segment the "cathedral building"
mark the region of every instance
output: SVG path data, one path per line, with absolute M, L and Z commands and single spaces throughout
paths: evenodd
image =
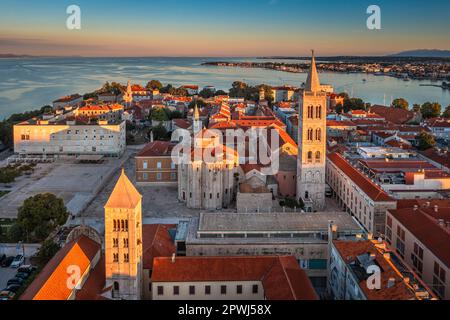
M 313 51 L 312 56 L 311 64 L 304 90 L 299 102 L 298 151 L 297 178 L 297 199 L 302 200 L 305 205 L 306 211 L 319 211 L 323 209 L 325 205 L 325 180 L 326 146 L 326 114 L 327 98 L 326 93 L 321 88 Z
M 187 207 L 197 209 L 215 210 L 219 209 L 226 208 L 235 200 L 237 189 L 237 183 L 235 175 L 238 171 L 239 158 L 236 151 L 219 142 L 219 137 L 204 137 L 205 129 L 194 135 L 194 142 L 190 149 L 191 153 L 188 160 L 178 165 L 178 196 L 179 200 L 186 203 Z M 204 158 L 211 155 L 211 159 Z M 220 154 L 215 154 L 218 149 Z M 196 128 L 194 119 L 194 129 Z

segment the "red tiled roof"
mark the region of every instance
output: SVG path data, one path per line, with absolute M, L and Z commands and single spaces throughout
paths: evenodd
M 266 256 L 249 256 L 245 257 L 177 257 L 173 263 L 171 258 L 155 258 L 153 267 L 152 278 L 152 282 L 189 282 L 212 281 L 261 281 L 263 285 L 265 297 L 270 300 L 317 300 L 317 296 L 305 272 L 299 268 L 297 261 L 293 256 L 280 257 Z
M 101 294 L 105 286 L 105 258 L 103 254 L 101 258 L 95 267 L 91 272 L 87 280 L 84 284 L 81 290 L 77 291 L 76 296 L 76 300 L 102 300 L 104 299 Z
M 435 162 L 448 168 L 450 168 L 450 152 L 443 153 L 439 153 L 435 148 L 430 148 L 430 149 L 423 151 L 419 153 L 426 157 Z
M 414 115 L 415 114 L 411 111 L 406 110 L 398 108 L 389 107 L 377 105 L 373 105 L 371 108 L 371 111 L 383 117 L 388 121 L 397 124 L 402 124 L 406 123 L 412 119 L 413 119 Z
M 356 127 L 356 124 L 354 122 L 347 120 L 340 121 L 334 120 L 327 120 L 327 125 L 328 127 L 339 126 L 352 126 Z
M 57 253 L 47 264 L 27 289 L 20 297 L 21 300 L 67 300 L 73 291 L 66 286 L 68 280 L 71 275 L 67 272 L 69 266 L 75 265 L 80 268 L 80 274 L 83 275 L 91 266 L 92 261 L 101 249 L 101 245 L 86 236 L 81 236 L 80 238 L 67 244 L 61 249 Z
M 143 269 L 152 269 L 153 261 L 154 257 L 171 257 L 173 253 L 176 253 L 176 248 L 174 242 L 169 233 L 169 230 L 176 228 L 176 225 L 150 224 L 143 224 Z
M 405 208 L 394 210 L 389 210 L 390 214 L 396 219 L 440 259 L 448 267 L 450 267 L 450 228 L 439 225 L 437 219 L 442 219 L 445 221 L 450 221 L 450 207 L 442 208 L 438 207 L 438 212 L 434 212 L 434 208 L 425 208 L 421 207 L 416 210 L 412 208 Z
M 332 153 L 328 155 L 328 159 L 334 164 L 342 171 L 363 191 L 374 201 L 381 201 L 379 202 L 388 201 L 394 201 L 385 191 L 378 186 L 370 179 L 351 165 L 344 157 L 337 153 Z
M 177 144 L 169 141 L 155 141 L 150 143 L 149 143 L 138 153 L 136 157 L 153 157 L 170 156 L 172 150 L 175 146 Z

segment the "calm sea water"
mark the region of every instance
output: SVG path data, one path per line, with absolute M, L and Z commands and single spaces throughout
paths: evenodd
M 145 85 L 150 79 L 157 79 L 165 84 L 170 83 L 177 86 L 185 84 L 214 85 L 218 89 L 228 90 L 234 80 L 241 80 L 253 85 L 264 83 L 272 85 L 292 84 L 298 86 L 306 80 L 306 74 L 293 74 L 268 70 L 205 66 L 201 66 L 201 62 L 222 60 L 231 61 L 262 61 L 248 58 L 32 58 L 28 59 L 0 59 L 0 119 L 15 113 L 38 108 L 66 94 L 92 92 L 107 81 L 111 81 L 126 83 L 127 80 Z M 333 84 L 337 92 L 345 91 L 374 104 L 383 104 L 385 99 L 388 104 L 392 98 L 405 97 L 411 104 L 432 101 L 440 102 L 443 106 L 450 105 L 450 92 L 436 87 L 423 87 L 419 84 L 432 83 L 428 81 L 412 81 L 406 82 L 395 78 L 362 74 L 320 73 L 321 83 Z

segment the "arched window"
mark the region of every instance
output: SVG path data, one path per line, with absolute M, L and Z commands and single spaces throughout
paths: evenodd
M 320 106 L 316 106 L 316 118 L 322 119 L 321 118 L 321 111 L 322 107 Z
M 308 129 L 307 138 L 310 142 L 311 141 L 313 140 L 313 129 Z
M 117 229 L 117 221 L 115 220 L 113 220 L 113 230 L 116 231 Z
M 308 162 L 311 163 L 312 163 L 313 159 L 313 155 L 312 151 L 309 151 L 307 155 Z
M 316 162 L 321 162 L 321 154 L 318 150 L 316 153 L 315 159 L 316 157 Z
M 128 220 L 125 220 L 125 231 L 128 231 Z
M 305 191 L 305 199 L 309 199 L 309 192 L 307 191 Z
M 124 231 L 125 229 L 124 220 L 121 220 L 121 231 Z
M 308 118 L 311 119 L 313 118 L 313 114 L 314 108 L 313 106 L 308 106 Z
M 321 137 L 321 129 L 319 128 L 317 129 L 316 130 L 316 139 L 317 141 L 321 141 L 322 140 Z

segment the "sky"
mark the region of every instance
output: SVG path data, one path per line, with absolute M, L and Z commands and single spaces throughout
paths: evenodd
M 26 0 L 0 0 L 0 53 L 65 56 L 190 56 L 214 57 L 301 56 L 308 54 L 313 47 L 320 56 L 345 55 L 384 55 L 412 49 L 441 49 L 450 50 L 450 0 L 351 0 L 343 1 L 267 0 L 148 0 L 144 1 L 130 0 L 87 0 Z M 66 26 L 67 6 L 77 4 L 81 11 L 81 30 L 69 30 Z M 374 4 L 381 8 L 381 30 L 369 30 L 365 24 L 368 18 L 367 7 Z

